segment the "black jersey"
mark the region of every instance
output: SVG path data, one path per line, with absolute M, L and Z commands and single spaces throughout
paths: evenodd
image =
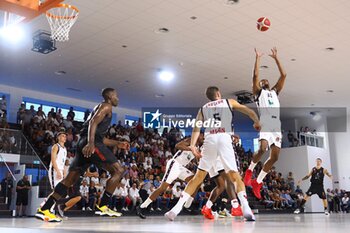
M 321 166 L 318 170 L 315 166 L 312 170 L 312 174 L 310 182 L 312 183 L 310 184 L 323 185 L 324 177 L 324 168 L 322 167 Z
M 109 125 L 110 127 L 112 117 L 110 117 L 106 115 L 104 119 L 99 123 L 96 129 L 95 136 L 95 142 L 102 142 L 104 138 L 108 131 Z M 99 108 L 100 108 L 101 104 L 99 106 L 98 104 L 90 114 L 87 120 L 84 122 L 83 127 L 81 131 L 81 136 L 83 137 L 87 137 L 88 133 L 88 129 L 90 121 Z

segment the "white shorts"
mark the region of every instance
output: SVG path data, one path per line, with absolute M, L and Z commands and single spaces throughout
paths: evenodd
M 220 158 L 218 157 L 211 169 L 210 168 L 209 174 L 210 178 L 213 178 L 218 176 L 220 172 L 225 170 Z
M 282 139 L 281 126 L 280 120 L 274 119 L 272 118 L 267 120 L 265 119 L 261 119 L 262 128 L 261 129 L 259 136 L 259 141 L 262 140 L 266 140 L 268 143 L 269 149 L 273 144 L 276 146 L 280 148 L 281 148 Z
M 167 182 L 165 183 L 171 184 L 174 180 L 179 179 L 183 180 L 184 181 L 189 177 L 194 175 L 191 171 L 186 168 L 175 160 L 173 159 L 172 159 L 168 161 L 166 167 L 166 171 L 162 180 L 162 182 Z
M 219 133 L 217 134 L 210 134 L 206 135 L 202 149 L 202 158 L 200 159 L 198 168 L 207 172 L 208 173 L 215 163 L 218 157 L 220 158 L 225 171 L 233 171 L 238 172 L 237 165 L 234 151 L 233 149 L 231 135 L 224 133 Z
M 55 170 L 52 168 L 50 168 L 48 172 L 48 175 L 50 183 L 51 188 L 54 189 L 55 186 L 63 180 L 63 178 L 59 179 L 57 178 L 57 174 Z M 61 174 L 62 174 L 63 177 L 63 169 Z

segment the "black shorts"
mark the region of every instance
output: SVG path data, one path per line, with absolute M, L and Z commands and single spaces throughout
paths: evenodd
M 26 206 L 28 205 L 28 195 L 18 194 L 17 192 L 17 197 L 16 204 L 17 206 L 21 205 Z
M 322 199 L 326 199 L 326 196 L 323 185 L 314 185 L 312 184 L 306 193 L 307 196 L 311 196 L 315 194 L 316 194 Z
M 69 170 L 72 171 L 80 170 L 81 174 L 86 171 L 88 167 L 92 164 L 94 164 L 98 167 L 104 169 L 106 165 L 108 165 L 113 164 L 117 162 L 117 158 L 116 157 L 108 147 L 101 142 L 95 142 L 95 152 L 89 158 L 85 158 L 82 152 L 82 150 L 87 144 L 87 137 L 82 137 L 79 141 L 77 147 L 76 153 L 74 158 L 70 166 Z

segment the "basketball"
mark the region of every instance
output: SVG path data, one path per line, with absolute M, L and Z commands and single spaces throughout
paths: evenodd
M 269 19 L 265 17 L 262 17 L 258 19 L 257 22 L 257 26 L 258 30 L 263 31 L 267 31 L 269 28 L 271 24 Z

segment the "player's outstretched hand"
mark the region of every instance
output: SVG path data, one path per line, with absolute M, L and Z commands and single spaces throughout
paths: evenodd
M 255 47 L 254 49 L 255 53 L 257 58 L 259 58 L 264 55 L 261 51 L 260 53 Z
M 261 129 L 261 127 L 260 122 L 255 122 L 253 125 L 254 128 L 258 131 L 262 130 Z
M 131 150 L 130 149 L 130 144 L 127 142 L 118 142 L 117 146 L 119 149 L 123 149 L 127 151 Z
M 190 146 L 190 148 L 194 156 L 198 158 L 201 158 L 202 156 L 200 152 L 197 147 L 193 146 Z
M 95 150 L 95 145 L 93 144 L 88 143 L 83 149 L 82 151 L 85 157 L 86 158 L 92 157 L 90 156 L 93 154 Z
M 272 50 L 271 48 L 271 51 L 272 53 L 268 55 L 274 59 L 277 59 L 277 48 L 275 47 L 274 46 Z

